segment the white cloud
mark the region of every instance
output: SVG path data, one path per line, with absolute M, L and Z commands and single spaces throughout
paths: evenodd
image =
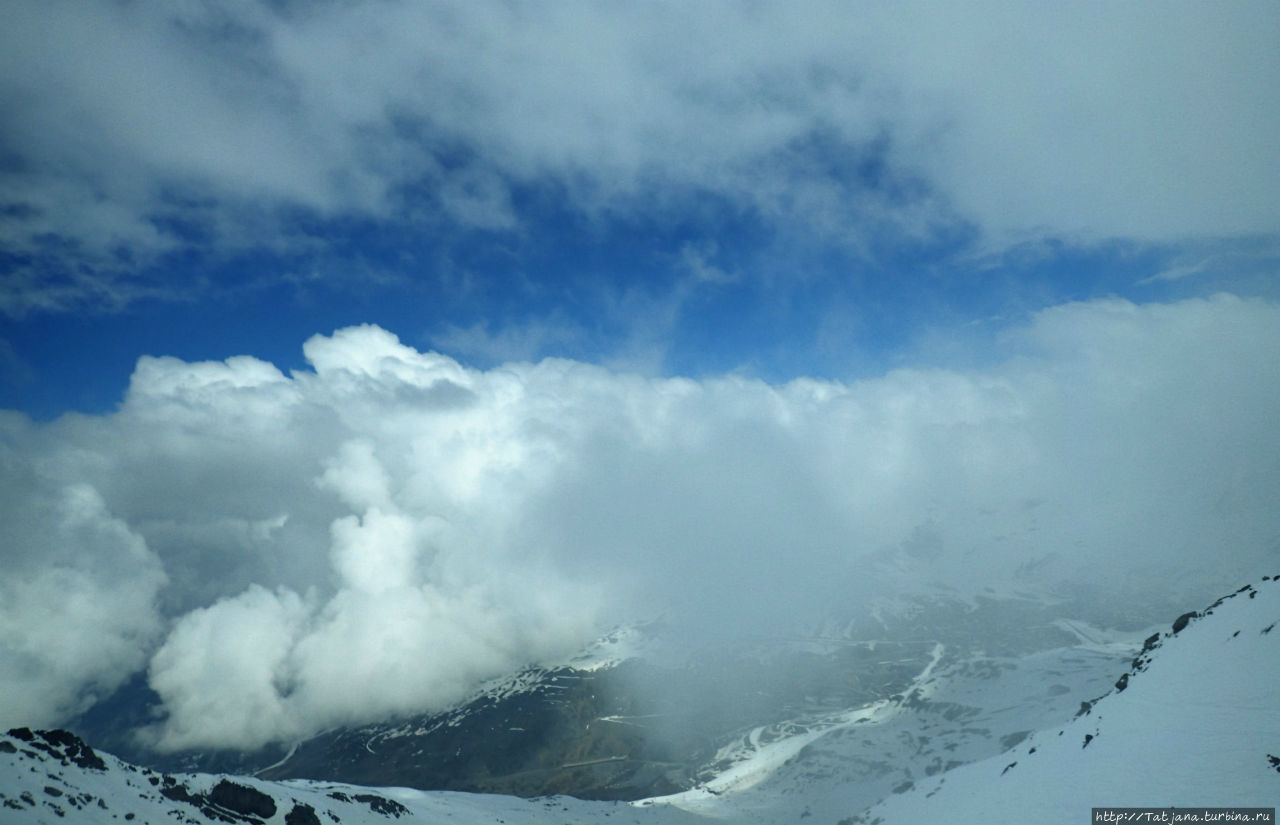
M 1194 264 L 1175 265 L 1138 281 L 1137 285 L 1147 285 L 1162 281 L 1178 281 L 1204 273 L 1209 261 L 1202 261 Z
M 109 694 L 142 665 L 161 630 L 155 595 L 166 581 L 158 559 L 149 552 L 143 539 L 119 518 L 108 512 L 96 490 L 87 484 L 51 485 L 33 466 L 2 447 L 4 493 L 0 513 L 5 525 L 4 547 L 0 554 L 6 571 L 0 583 L 0 707 L 0 725 L 49 725 L 80 711 Z
M 170 715 L 155 744 L 162 748 L 178 748 L 194 745 L 209 747 L 235 747 L 243 744 L 284 739 L 293 734 L 297 726 L 281 693 L 287 684 L 286 660 L 294 637 L 307 616 L 305 605 L 296 594 L 283 590 L 274 593 L 254 584 L 241 594 L 189 612 L 179 620 L 151 661 L 149 682 L 165 702 Z
M 1280 523 L 1276 410 L 1280 408 L 1280 310 L 1274 303 L 1226 296 L 1144 307 L 1118 300 L 1064 305 L 1041 312 L 1001 342 L 1006 360 L 975 371 L 913 369 L 850 384 L 803 379 L 775 386 L 741 377 L 655 380 L 561 359 L 473 370 L 437 353 L 419 353 L 377 327 L 353 327 L 305 342 L 312 369 L 288 376 L 247 355 L 212 364 L 143 358 L 119 411 L 34 425 L 15 415 L 5 419 L 7 530 L 3 620 L 6 694 L 22 698 L 13 713 L 47 721 L 73 712 L 86 692 L 107 690 L 145 662 L 170 716 L 154 733 L 166 747 L 247 744 L 454 702 L 479 681 L 533 661 L 565 655 L 611 622 L 666 614 L 696 641 L 783 628 L 865 608 L 874 597 L 936 582 L 973 594 L 990 587 L 1089 591 L 1118 599 L 1195 603 L 1242 578 L 1273 570 Z M 54 611 L 57 596 L 74 596 L 72 609 Z
M 966 214 L 996 236 L 1045 229 L 1053 233 L 1162 239 L 1275 231 L 1273 191 L 1263 182 L 1280 170 L 1280 155 L 1265 137 L 1280 122 L 1280 107 L 1261 101 L 1258 79 L 1280 71 L 1280 57 L 1269 45 L 1280 32 L 1280 14 L 1263 4 L 1235 3 L 1216 8 L 1185 2 L 1156 8 L 1086 2 L 1047 10 L 1014 4 L 938 8 L 926 3 L 911 14 L 881 8 L 863 44 L 875 53 L 869 61 L 895 80 L 927 115 L 946 120 L 927 150 L 906 156 Z
M 586 338 L 585 332 L 578 328 L 560 313 L 555 313 L 550 320 L 538 320 L 506 325 L 496 329 L 485 320 L 466 326 L 450 325 L 430 337 L 434 346 L 470 361 L 495 363 L 536 360 L 539 354 L 564 348 L 581 347 Z
M 1276 232 L 1279 106 L 1266 83 L 1280 73 L 1280 14 L 1271 3 L 1139 5 L 1088 4 L 1044 10 L 1016 4 L 852 6 L 843 3 L 654 5 L 469 3 L 458 7 L 360 2 L 281 10 L 249 2 L 230 8 L 150 2 L 87 7 L 65 2 L 23 2 L 11 9 L 0 55 L 1 146 L 13 159 L 2 180 L 18 208 L 0 224 L 6 248 L 29 254 L 48 233 L 58 233 L 106 268 L 121 245 L 139 256 L 183 242 L 155 219 L 180 218 L 208 229 L 224 244 L 270 243 L 281 231 L 268 217 L 277 205 L 414 221 L 429 213 L 454 225 L 510 230 L 521 220 L 509 186 L 547 183 L 567 196 L 569 209 L 591 217 L 665 211 L 708 192 L 771 222 L 858 243 L 885 233 L 924 238 L 958 220 L 971 221 L 994 247 L 1036 235 L 1153 240 Z M 9 310 L 71 303 L 91 287 L 63 288 L 8 297 Z M 852 169 L 877 152 L 892 185 L 867 186 Z M 406 185 L 428 193 L 430 204 L 402 208 Z M 124 301 L 139 284 L 95 282 Z

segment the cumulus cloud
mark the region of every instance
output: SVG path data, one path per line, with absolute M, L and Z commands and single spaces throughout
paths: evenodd
M 4 493 L 0 507 L 6 537 L 0 555 L 6 571 L 0 583 L 0 692 L 4 697 L 0 723 L 50 725 L 85 709 L 111 692 L 143 664 L 162 627 L 155 597 L 166 581 L 160 562 L 139 535 L 107 509 L 95 488 L 84 483 L 52 484 L 32 463 L 15 456 L 9 442 L 15 432 L 6 427 L 0 446 Z
M 665 616 L 697 643 L 779 631 L 866 609 L 877 597 L 943 586 L 955 592 L 1079 592 L 1170 604 L 1156 618 L 1274 566 L 1280 532 L 1280 449 L 1274 437 L 1280 403 L 1280 307 L 1225 295 L 1162 306 L 1109 300 L 1052 307 L 1006 335 L 1001 362 L 967 371 L 915 368 L 853 383 L 800 379 L 779 385 L 733 376 L 701 380 L 648 378 L 563 359 L 475 370 L 437 353 L 417 351 L 376 326 L 346 328 L 305 342 L 310 369 L 287 374 L 248 355 L 213 364 L 142 358 L 118 411 L 33 424 L 14 414 L 4 419 L 5 580 L 0 585 L 1 670 L 7 722 L 64 718 L 143 667 L 167 714 L 150 733 L 160 747 L 245 746 L 456 702 L 480 681 L 529 663 L 567 655 L 616 622 Z
M 1091 4 L 1053 10 L 993 2 L 941 10 L 931 2 L 879 8 L 835 3 L 705 3 L 698 6 L 474 3 L 448 7 L 408 3 L 268 4 L 127 3 L 95 5 L 25 0 L 9 9 L 0 54 L 0 145 L 6 156 L 0 239 L 13 254 L 50 256 L 57 237 L 99 273 L 88 282 L 71 267 L 58 282 L 20 271 L 1 306 L 11 314 L 85 300 L 121 302 L 174 285 L 136 282 L 127 265 L 204 237 L 223 245 L 280 244 L 285 223 L 270 218 L 292 209 L 327 217 L 357 214 L 435 228 L 515 229 L 523 218 L 514 190 L 543 187 L 563 194 L 570 212 L 591 217 L 661 213 L 707 194 L 774 225 L 859 242 L 882 236 L 928 238 L 959 223 L 977 226 L 994 246 L 1042 234 L 1166 241 L 1190 236 L 1274 233 L 1280 156 L 1272 137 L 1280 126 L 1280 107 L 1264 85 L 1280 72 L 1280 15 L 1270 3 L 1139 5 Z
M 182 617 L 151 661 L 150 680 L 152 686 L 165 701 L 169 716 L 157 746 L 199 745 L 209 747 L 230 747 L 288 738 L 296 728 L 282 693 L 287 684 L 286 660 L 300 624 L 307 618 L 304 605 L 297 595 L 285 589 L 274 593 L 254 584 L 241 594 L 195 610 Z

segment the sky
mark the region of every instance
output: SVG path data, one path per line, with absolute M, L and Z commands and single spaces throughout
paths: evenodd
M 1 722 L 52 724 L 89 706 L 141 671 L 169 714 L 150 734 L 164 747 L 249 744 L 456 700 L 480 679 L 576 648 L 609 623 L 667 612 L 700 626 L 706 637 L 794 622 L 916 580 L 946 581 L 968 593 L 990 586 L 1171 593 L 1216 585 L 1274 562 L 1280 542 L 1280 295 L 1279 9 L 1272 3 L 1012 4 L 353 2 L 14 2 L 0 36 L 0 558 Z

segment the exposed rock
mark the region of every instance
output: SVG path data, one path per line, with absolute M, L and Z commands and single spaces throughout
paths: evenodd
M 285 815 L 285 825 L 321 825 L 321 821 L 317 815 L 314 808 L 309 804 L 295 802 L 294 807 Z
M 9 730 L 8 735 L 16 739 L 30 743 L 35 748 L 49 755 L 65 766 L 73 764 L 83 768 L 100 771 L 106 771 L 107 767 L 104 761 L 85 743 L 78 737 L 66 730 L 42 730 L 34 731 L 24 727 Z M 10 743 L 4 743 L 3 752 L 15 752 L 15 747 Z
M 410 811 L 403 805 L 395 801 L 371 794 L 355 794 L 352 799 L 367 804 L 376 813 L 397 818 L 403 815 L 410 815 Z
M 1191 619 L 1196 618 L 1200 615 L 1198 611 L 1191 611 L 1181 615 L 1173 622 L 1172 631 L 1175 635 L 1182 631 L 1189 623 Z
M 259 790 L 224 779 L 220 781 L 212 788 L 207 797 L 209 802 L 227 810 L 244 815 L 268 818 L 276 814 L 276 805 L 273 798 Z
M 167 798 L 176 801 L 184 802 L 197 807 L 202 807 L 206 804 L 206 800 L 202 796 L 194 795 L 183 785 L 174 785 L 162 789 L 161 794 Z

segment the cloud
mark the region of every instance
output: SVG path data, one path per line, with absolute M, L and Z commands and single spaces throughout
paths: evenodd
M 800 379 L 777 385 L 741 377 L 651 378 L 558 358 L 475 370 L 437 353 L 417 351 L 376 326 L 351 327 L 304 343 L 309 368 L 288 375 L 248 355 L 210 364 L 144 357 L 117 412 L 33 424 L 13 413 L 4 419 L 5 560 L 0 647 L 8 723 L 65 718 L 143 666 L 168 715 L 149 733 L 161 747 L 243 746 L 450 704 L 486 678 L 567 655 L 614 623 L 665 615 L 694 644 L 790 630 L 865 610 L 878 598 L 942 586 L 962 595 L 994 591 L 1093 595 L 1174 609 L 1274 567 L 1280 530 L 1280 450 L 1274 438 L 1280 381 L 1272 362 L 1280 344 L 1280 306 L 1222 295 L 1170 304 L 1136 305 L 1119 299 L 1052 306 L 1004 335 L 992 366 L 963 370 L 918 367 L 852 383 Z
M 535 360 L 539 354 L 551 350 L 576 348 L 582 345 L 585 333 L 559 314 L 549 319 L 506 325 L 494 331 L 485 320 L 466 326 L 451 325 L 431 336 L 431 343 L 440 349 L 475 362 L 494 363 Z
M 1162 281 L 1177 281 L 1204 273 L 1208 264 L 1207 260 L 1192 264 L 1177 265 L 1161 271 L 1138 281 L 1137 285 L 1147 285 Z
M 1260 5 L 1244 3 L 1218 10 L 1182 3 L 1160 10 L 1092 4 L 1040 14 L 1027 7 L 999 4 L 906 15 L 885 11 L 864 43 L 877 52 L 872 61 L 902 83 L 916 103 L 950 119 L 932 148 L 909 159 L 924 166 L 924 176 L 956 200 L 959 209 L 994 235 L 1047 229 L 1051 232 L 1161 240 L 1274 231 L 1274 221 L 1266 215 L 1272 196 L 1256 176 L 1277 169 L 1280 154 L 1261 144 L 1280 116 L 1280 108 L 1257 102 L 1255 79 L 1280 68 L 1280 58 L 1265 45 L 1280 29 L 1280 16 Z
M 136 264 L 186 245 L 212 244 L 222 250 L 277 245 L 297 230 L 286 218 L 300 211 L 325 220 L 358 214 L 432 233 L 464 228 L 518 232 L 536 218 L 516 195 L 529 190 L 554 193 L 567 213 L 594 221 L 682 213 L 709 197 L 772 227 L 861 246 L 886 237 L 915 240 L 954 235 L 957 225 L 976 226 L 991 247 L 1039 236 L 1160 241 L 1275 232 L 1280 154 L 1274 143 L 1280 107 L 1263 86 L 1279 72 L 1280 15 L 1270 3 L 1178 4 L 1157 8 L 1103 4 L 1049 11 L 996 2 L 941 10 L 931 3 L 888 8 L 720 2 L 689 6 L 580 4 L 541 7 L 485 1 L 447 8 L 406 3 L 239 4 L 232 8 L 149 2 L 95 6 L 29 0 L 11 8 L 0 54 L 4 204 L 0 240 L 11 253 L 45 262 L 71 256 L 97 273 L 88 284 L 77 267 L 36 268 L 3 305 L 12 314 L 188 287 L 136 278 Z
M 162 748 L 195 745 L 207 747 L 234 747 L 249 743 L 286 739 L 294 733 L 296 725 L 280 692 L 287 676 L 285 661 L 297 630 L 307 614 L 299 596 L 284 590 L 274 593 L 254 584 L 240 595 L 187 613 L 176 625 L 151 661 L 150 684 L 165 701 L 170 715 L 157 745 Z
M 6 697 L 0 717 L 4 723 L 50 725 L 81 711 L 107 695 L 143 665 L 162 628 L 155 597 L 166 581 L 159 560 L 149 551 L 143 538 L 106 510 L 101 496 L 88 484 L 49 485 L 32 466 L 3 445 L 3 501 L 0 512 L 6 526 L 3 557 L 6 574 L 0 582 L 0 692 Z

